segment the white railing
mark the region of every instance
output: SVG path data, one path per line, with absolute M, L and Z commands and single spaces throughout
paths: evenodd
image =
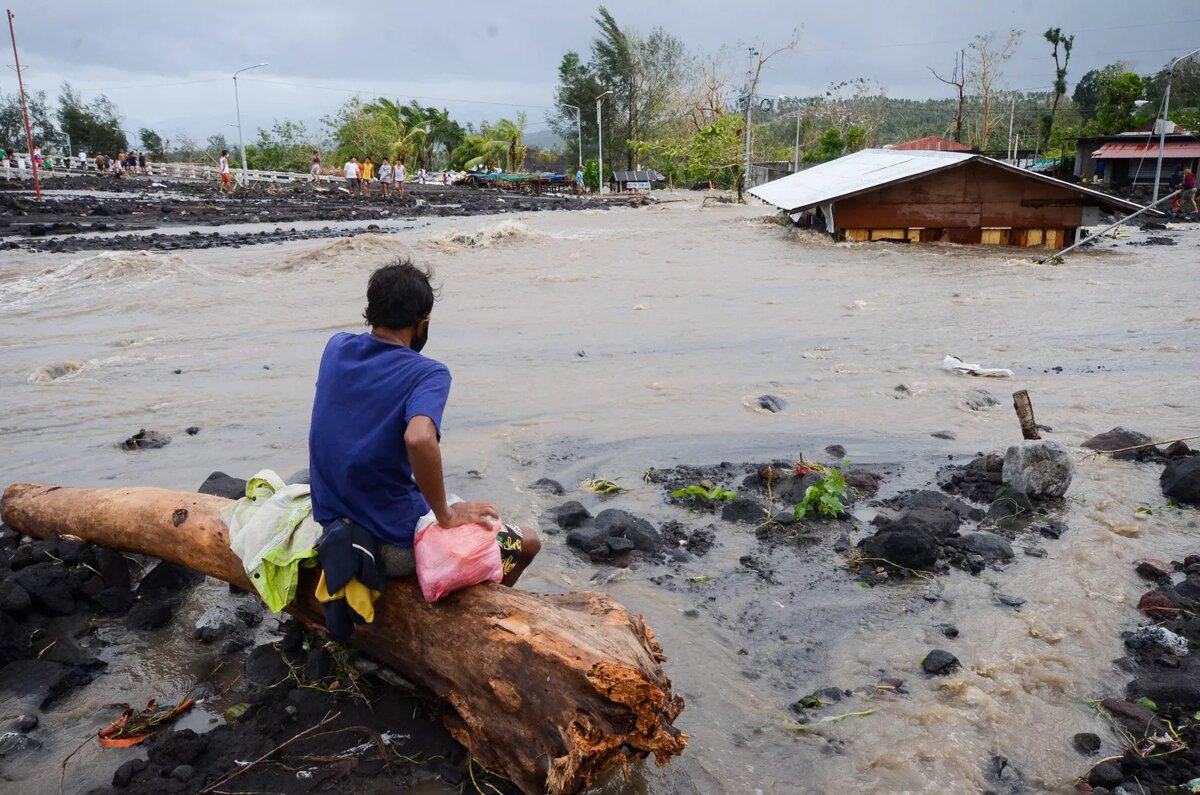
M 147 162 L 146 175 L 154 178 L 217 181 L 219 177 L 219 168 L 208 164 Z M 108 170 L 98 170 L 94 161 L 71 158 L 55 158 L 55 166 L 52 170 L 42 166 L 39 170 L 40 176 L 67 176 L 104 175 L 112 172 Z M 248 169 L 245 173 L 246 182 L 290 183 L 311 181 L 311 175 L 306 173 L 269 171 Z M 32 161 L 28 154 L 14 154 L 12 158 L 16 166 L 6 160 L 3 164 L 4 179 L 33 179 Z M 240 181 L 242 172 L 240 168 L 232 168 L 234 177 Z

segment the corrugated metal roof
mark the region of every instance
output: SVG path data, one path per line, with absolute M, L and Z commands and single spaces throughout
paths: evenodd
M 1158 142 L 1152 143 L 1107 143 L 1091 154 L 1094 159 L 1128 159 L 1157 158 L 1158 152 Z M 1191 158 L 1200 157 L 1200 142 L 1183 142 L 1177 141 L 1164 143 L 1164 157 L 1175 158 Z
M 904 151 L 921 150 L 932 151 L 969 152 L 971 147 L 961 143 L 945 139 L 938 136 L 932 135 L 910 141 L 893 145 L 887 148 Z
M 656 171 L 650 170 L 640 170 L 636 171 L 613 171 L 613 181 L 618 182 L 658 182 L 665 181 L 665 177 Z
M 1085 187 L 1032 172 L 984 156 L 969 153 L 911 150 L 866 149 L 750 189 L 749 193 L 778 208 L 793 213 L 875 190 L 885 185 L 906 181 L 975 161 L 1031 178 L 1048 182 L 1096 198 L 1099 205 L 1128 211 L 1139 210 L 1142 206 Z

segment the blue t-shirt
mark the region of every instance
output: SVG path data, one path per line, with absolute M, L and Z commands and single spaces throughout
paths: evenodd
M 430 509 L 414 481 L 404 437 L 408 422 L 418 415 L 431 418 L 439 432 L 451 382 L 447 367 L 402 345 L 385 342 L 369 334 L 338 333 L 328 342 L 320 363 L 309 437 L 311 491 L 314 519 L 323 524 L 345 517 L 363 526 L 385 543 L 411 547 L 417 520 Z

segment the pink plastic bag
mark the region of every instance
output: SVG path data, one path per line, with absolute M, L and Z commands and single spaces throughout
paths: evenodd
M 414 549 L 417 576 L 424 597 L 429 603 L 433 603 L 450 593 L 485 581 L 500 582 L 503 576 L 501 556 L 496 530 L 480 524 L 468 524 L 448 529 L 435 524 L 424 528 L 415 536 Z

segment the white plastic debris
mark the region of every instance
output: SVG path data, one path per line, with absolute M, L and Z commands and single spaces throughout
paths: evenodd
M 1139 627 L 1134 633 L 1134 637 L 1140 640 L 1157 644 L 1175 656 L 1180 657 L 1189 655 L 1189 651 L 1187 639 L 1161 626 L 1151 625 Z
M 1013 373 L 1010 369 L 998 368 L 985 368 L 978 364 L 966 363 L 959 358 L 951 354 L 947 354 L 943 361 L 943 368 L 949 371 L 976 376 L 989 377 L 1013 377 Z

